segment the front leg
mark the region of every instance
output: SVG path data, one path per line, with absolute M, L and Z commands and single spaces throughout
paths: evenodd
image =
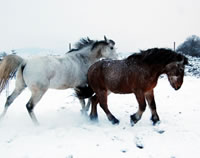
M 138 111 L 134 114 L 130 116 L 130 121 L 132 126 L 135 124 L 141 119 L 142 115 L 146 108 L 146 104 L 144 94 L 141 90 L 140 92 L 138 92 L 134 95 L 136 95 L 137 102 L 138 100 L 139 107 Z
M 154 94 L 152 89 L 151 91 L 150 91 L 146 93 L 145 94 L 146 99 L 148 103 L 150 110 L 151 108 L 151 112 L 152 114 L 151 119 L 153 123 L 153 125 L 155 125 L 160 121 L 159 117 L 157 113 L 155 99 L 154 98 Z

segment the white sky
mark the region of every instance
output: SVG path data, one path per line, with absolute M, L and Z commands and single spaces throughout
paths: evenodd
M 177 46 L 181 43 L 189 36 L 194 34 L 200 36 L 200 0 L 97 0 L 17 0 L 0 0 L 0 51 L 10 49 L 33 47 L 56 49 L 68 49 L 68 42 L 73 44 L 83 37 L 89 36 L 92 39 L 103 39 L 103 34 L 114 40 L 119 51 L 128 51 L 129 52 L 152 47 L 173 47 L 173 42 L 176 41 Z

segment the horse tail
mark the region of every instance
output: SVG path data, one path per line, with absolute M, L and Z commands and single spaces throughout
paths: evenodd
M 92 88 L 88 85 L 86 86 L 82 87 L 84 86 L 76 87 L 75 90 L 76 96 L 80 99 L 84 99 L 92 97 L 93 93 L 94 95 L 94 90 L 93 92 Z
M 1 63 L 0 66 L 0 93 L 2 92 L 6 85 L 10 78 L 11 80 L 15 75 L 17 71 L 19 66 L 24 62 L 24 59 L 16 55 L 9 55 L 5 57 L 4 58 Z

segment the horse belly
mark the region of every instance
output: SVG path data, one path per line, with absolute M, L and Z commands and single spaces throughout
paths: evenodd
M 122 94 L 126 94 L 133 93 L 133 89 L 130 87 L 125 85 L 119 84 L 117 85 L 113 84 L 108 87 L 109 91 L 114 92 L 112 93 Z
M 64 75 L 61 76 L 56 76 L 50 79 L 49 88 L 56 89 L 61 89 L 74 88 L 74 87 L 76 83 L 74 81 L 73 83 L 71 79 L 67 79 Z
M 119 76 L 118 78 L 114 77 L 116 78 L 112 80 L 109 78 L 106 82 L 107 87 L 111 92 L 120 94 L 124 94 L 133 93 L 133 87 L 131 84 L 126 81 L 126 77 L 121 76 L 121 77 Z
M 50 80 L 50 83 L 49 88 L 56 89 L 64 89 L 71 88 L 67 83 L 67 82 L 59 80 L 57 80 L 53 79 L 55 80 Z
M 53 77 L 50 79 L 50 88 L 59 89 L 75 88 L 76 87 L 80 85 L 85 81 L 86 83 L 86 74 L 84 78 L 83 79 L 83 75 L 79 73 L 74 71 L 73 73 L 71 72 L 62 73 L 58 74 L 58 73 Z

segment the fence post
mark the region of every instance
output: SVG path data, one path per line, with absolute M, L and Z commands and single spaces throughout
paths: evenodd
M 69 43 L 69 52 L 71 49 L 71 43 Z
M 176 49 L 176 42 L 174 42 L 174 52 Z

